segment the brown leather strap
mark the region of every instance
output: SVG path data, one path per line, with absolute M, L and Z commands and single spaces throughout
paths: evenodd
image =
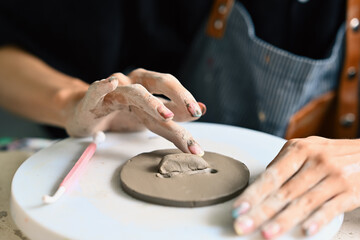
M 227 19 L 234 3 L 234 0 L 215 0 L 213 5 L 207 25 L 206 33 L 210 36 L 216 38 L 222 38 L 225 32 L 226 25 Z
M 347 10 L 346 23 L 347 27 L 346 32 L 346 45 L 344 63 L 339 84 L 335 123 L 334 134 L 334 138 L 353 138 L 357 137 L 359 118 L 358 106 L 359 96 L 358 92 L 359 82 L 360 47 L 360 28 L 359 24 L 360 18 L 360 0 L 347 0 Z
M 313 135 L 319 135 L 324 136 L 331 137 L 332 130 L 329 135 L 328 130 L 329 125 L 325 124 L 329 116 L 329 112 L 334 115 L 333 103 L 335 102 L 336 95 L 335 91 L 330 91 L 313 100 L 306 105 L 293 115 L 290 119 L 287 130 L 285 135 L 285 139 L 300 138 L 307 137 Z

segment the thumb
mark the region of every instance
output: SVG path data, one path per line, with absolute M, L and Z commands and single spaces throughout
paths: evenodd
M 89 87 L 84 99 L 84 105 L 88 107 L 90 109 L 95 108 L 98 104 L 98 103 L 102 101 L 107 94 L 113 91 L 117 88 L 118 84 L 118 80 L 116 77 L 112 76 L 112 77 L 98 81 L 93 82 Z

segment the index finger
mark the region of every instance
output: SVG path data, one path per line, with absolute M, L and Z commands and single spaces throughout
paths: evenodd
M 201 117 L 203 112 L 201 108 L 195 99 L 192 95 L 186 88 L 182 86 L 178 79 L 170 74 L 165 74 L 146 70 L 142 69 L 137 69 L 130 73 L 129 76 L 133 83 L 137 83 L 142 85 L 150 92 L 154 94 L 162 94 L 171 99 L 171 100 L 164 104 L 175 113 L 174 120 L 179 121 L 186 121 Z
M 183 127 L 179 125 L 175 122 L 171 120 L 169 121 L 159 121 L 144 111 L 141 110 L 134 106 L 132 109 L 147 128 L 151 131 L 165 138 L 170 141 L 178 148 L 182 151 L 186 153 L 191 153 L 196 155 L 203 156 L 204 152 L 198 143 L 195 141 L 190 132 L 189 132 Z

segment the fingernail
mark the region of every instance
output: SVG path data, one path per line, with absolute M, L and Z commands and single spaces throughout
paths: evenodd
M 163 106 L 161 106 L 157 108 L 157 110 L 162 117 L 166 120 L 172 119 L 174 117 L 174 113 L 172 112 L 167 108 Z
M 315 234 L 318 230 L 318 225 L 315 223 L 311 224 L 305 231 L 305 233 L 307 236 L 311 236 Z
M 190 104 L 187 104 L 188 111 L 190 112 L 193 117 L 200 117 L 202 116 L 202 112 L 198 104 L 192 103 L 188 103 Z
M 189 140 L 187 144 L 188 144 L 188 148 L 190 152 L 194 154 L 199 156 L 203 156 L 204 154 L 204 152 L 198 143 L 193 140 Z
M 253 227 L 254 223 L 253 220 L 248 217 L 242 217 L 235 220 L 234 224 L 234 228 L 237 234 L 239 235 L 243 235 L 250 232 Z
M 117 79 L 115 76 L 112 76 L 107 79 L 109 82 L 110 82 Z
M 269 239 L 273 238 L 279 233 L 280 229 L 280 225 L 276 223 L 271 223 L 267 225 L 262 229 L 262 234 L 265 239 Z
M 244 202 L 240 204 L 239 207 L 235 208 L 232 212 L 232 217 L 236 219 L 238 216 L 243 214 L 247 212 L 250 208 L 250 204 L 248 202 Z
M 201 109 L 202 115 L 206 115 L 205 114 L 207 110 L 206 105 L 200 102 L 198 102 L 198 106 L 199 105 Z

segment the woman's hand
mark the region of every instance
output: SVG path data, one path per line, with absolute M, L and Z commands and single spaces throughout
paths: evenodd
M 360 140 L 334 140 L 317 137 L 311 137 L 303 139 L 296 139 L 288 141 L 277 156 L 268 167 L 266 171 L 249 187 L 245 191 L 235 202 L 233 214 L 235 218 L 234 225 L 236 232 L 240 235 L 248 234 L 260 228 L 265 239 L 272 239 L 281 235 L 300 223 L 306 235 L 312 235 L 338 215 L 344 212 L 352 210 L 360 206 Z
M 205 111 L 205 105 L 196 102 L 192 95 L 182 86 L 176 78 L 168 74 L 164 74 L 138 69 L 126 76 L 120 73 L 116 73 L 104 80 L 95 82 L 90 86 L 81 80 L 58 71 L 37 57 L 15 46 L 5 46 L 0 48 L 0 106 L 22 116 L 42 123 L 65 128 L 71 136 L 88 136 L 97 131 L 132 131 L 147 128 L 171 141 L 182 151 L 202 155 L 203 151 L 188 132 L 173 121 L 189 121 L 198 119 Z M 151 94 L 159 94 L 167 96 L 170 100 L 161 100 Z
M 173 121 L 190 121 L 198 119 L 206 110 L 204 104 L 196 102 L 194 98 L 180 83 L 175 77 L 169 74 L 163 74 L 142 69 L 136 69 L 127 76 L 120 73 L 116 73 L 106 79 L 92 83 L 84 96 L 78 100 L 73 102 L 67 112 L 66 131 L 72 136 L 87 136 L 92 134 L 97 131 L 134 131 L 143 129 L 145 127 L 173 142 L 180 150 L 198 155 L 202 155 L 203 151 L 193 138 L 190 133 Z M 152 94 L 158 94 L 166 96 L 169 100 L 156 97 Z

